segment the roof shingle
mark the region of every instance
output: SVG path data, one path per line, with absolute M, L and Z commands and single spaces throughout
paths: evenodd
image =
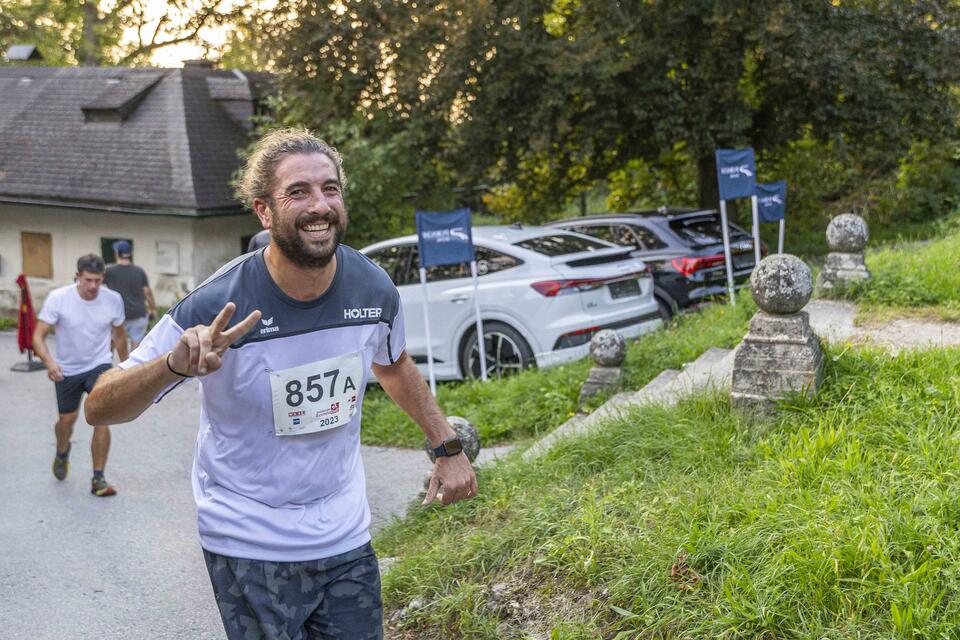
M 62 204 L 87 205 L 203 216 L 241 211 L 242 207 L 234 198 L 229 181 L 239 164 L 237 150 L 247 142 L 245 127 L 236 121 L 235 97 L 240 95 L 239 87 L 233 86 L 242 76 L 201 67 L 167 69 L 8 67 L 0 67 L 0 200 L 24 200 Z M 229 97 L 223 103 L 215 97 L 227 91 L 211 91 L 211 85 L 229 87 Z

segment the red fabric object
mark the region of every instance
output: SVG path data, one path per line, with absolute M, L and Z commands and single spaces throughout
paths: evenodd
M 27 351 L 32 353 L 33 349 L 32 344 L 32 339 L 36 325 L 36 321 L 31 298 L 27 281 L 25 276 L 22 274 L 15 280 L 21 291 L 21 301 L 19 306 L 18 321 L 18 346 L 21 353 Z

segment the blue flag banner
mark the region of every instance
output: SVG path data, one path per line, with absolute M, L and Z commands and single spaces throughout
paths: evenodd
M 731 149 L 716 149 L 716 156 L 717 172 L 720 197 L 721 201 L 754 196 L 755 191 L 755 169 L 754 152 L 752 148 L 735 150 Z
M 418 238 L 420 266 L 425 267 L 469 262 L 474 260 L 474 250 L 472 240 L 471 210 L 465 208 L 449 212 L 416 212 L 416 222 Z
M 786 180 L 779 181 L 765 184 L 761 183 L 756 184 L 756 195 L 758 199 L 758 206 L 760 221 L 763 223 L 770 223 L 777 222 L 784 219 L 785 215 L 786 195 Z

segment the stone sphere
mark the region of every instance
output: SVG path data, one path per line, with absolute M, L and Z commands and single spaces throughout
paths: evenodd
M 596 364 L 600 366 L 619 366 L 625 358 L 626 352 L 626 344 L 625 340 L 616 330 L 604 329 L 595 334 L 590 343 L 590 354 Z
M 461 441 L 463 451 L 471 462 L 475 460 L 480 450 L 480 442 L 478 433 L 476 427 L 470 422 L 464 418 L 459 416 L 448 416 L 447 421 L 454 430 Z M 424 439 L 424 448 L 431 462 L 435 462 L 435 457 L 431 446 L 429 440 Z
M 869 238 L 869 232 L 867 224 L 860 216 L 850 213 L 844 213 L 833 218 L 828 226 L 826 234 L 828 244 L 831 251 L 835 252 L 854 253 L 863 251 Z
M 765 312 L 776 315 L 792 314 L 801 310 L 809 300 L 813 290 L 812 273 L 809 267 L 798 257 L 788 254 L 776 254 L 764 258 L 753 272 L 750 279 L 752 295 L 757 305 Z

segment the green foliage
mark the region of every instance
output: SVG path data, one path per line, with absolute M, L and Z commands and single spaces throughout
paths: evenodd
M 184 42 L 204 43 L 200 32 L 207 26 L 226 23 L 243 15 L 245 10 L 221 0 L 203 2 L 199 0 L 166 0 L 163 5 L 147 0 L 126 0 L 111 3 L 100 0 L 0 0 L 0 50 L 11 44 L 34 44 L 43 56 L 45 65 L 147 65 L 152 51 Z M 153 15 L 163 6 L 161 15 Z
M 677 143 L 669 153 L 664 153 L 652 164 L 639 159 L 631 160 L 620 169 L 614 170 L 608 177 L 607 181 L 610 191 L 607 201 L 609 211 L 628 211 L 634 209 L 648 209 L 663 206 L 679 207 L 686 206 L 697 206 L 697 182 L 696 165 L 686 152 L 686 143 Z
M 900 159 L 897 177 L 897 192 L 894 207 L 898 219 L 918 221 L 939 218 L 956 211 L 960 203 L 960 142 L 952 139 L 935 145 L 926 141 L 914 143 L 906 156 Z
M 763 154 L 758 160 L 757 167 L 761 180 L 786 179 L 788 184 L 786 252 L 805 255 L 826 253 L 825 230 L 831 218 L 838 213 L 836 207 L 843 197 L 858 187 L 857 179 L 863 176 L 847 148 L 836 142 L 824 143 L 814 138 L 808 130 L 804 136 Z M 764 240 L 772 247 L 776 246 L 777 225 L 764 225 Z
M 795 1 L 778 3 L 680 2 L 614 3 L 598 0 L 509 0 L 502 2 L 456 0 L 452 2 L 282 2 L 300 21 L 269 24 L 289 97 L 303 108 L 302 122 L 314 127 L 359 116 L 366 136 L 408 135 L 409 163 L 433 165 L 447 187 L 494 186 L 488 205 L 507 218 L 541 222 L 581 193 L 611 179 L 613 207 L 688 203 L 694 174 L 700 203 L 714 205 L 716 188 L 712 154 L 715 147 L 751 144 L 764 156 L 805 136 L 823 142 L 844 140 L 849 154 L 873 172 L 904 152 L 915 138 L 935 138 L 955 121 L 957 66 L 949 64 L 957 47 L 957 3 L 815 3 Z
M 543 370 L 529 370 L 502 380 L 439 384 L 437 392 L 438 401 L 445 414 L 465 416 L 477 426 L 483 445 L 490 446 L 543 435 L 563 423 L 576 412 L 579 391 L 589 372 L 591 361 L 587 358 L 574 363 Z M 747 323 L 755 308 L 748 296 L 743 295 L 735 308 L 719 303 L 699 313 L 679 316 L 666 331 L 658 331 L 630 342 L 626 359 L 622 368 L 622 389 L 637 390 L 666 368 L 678 368 L 697 357 L 711 346 L 733 347 L 746 332 Z M 423 432 L 378 388 L 370 387 L 365 395 L 362 437 L 365 444 L 421 447 Z M 588 408 L 599 406 L 608 396 L 594 398 Z
M 387 617 L 417 597 L 424 606 L 396 623 L 400 631 L 416 637 L 509 638 L 544 637 L 665 638 L 953 638 L 960 613 L 960 540 L 957 536 L 960 450 L 955 426 L 960 423 L 959 349 L 889 355 L 880 351 L 828 350 L 825 384 L 815 400 L 792 399 L 771 422 L 754 421 L 732 412 L 726 396 L 698 396 L 669 410 L 653 407 L 632 410 L 587 437 L 567 441 L 533 464 L 516 456 L 480 473 L 478 498 L 444 509 L 411 508 L 409 517 L 380 533 L 375 543 L 381 555 L 401 558 L 383 580 Z

